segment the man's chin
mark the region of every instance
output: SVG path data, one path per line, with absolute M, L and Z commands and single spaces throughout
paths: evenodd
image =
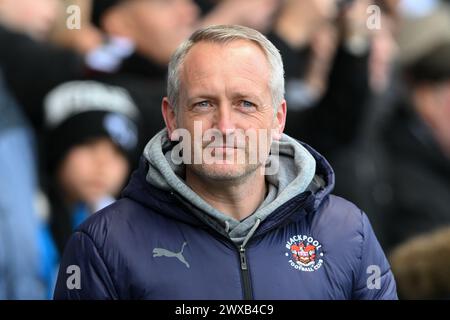
M 259 165 L 242 165 L 226 162 L 228 161 L 218 161 L 213 164 L 205 164 L 193 166 L 193 170 L 199 175 L 212 180 L 224 181 L 231 180 L 236 180 L 241 179 L 249 175 L 254 172 L 258 169 Z

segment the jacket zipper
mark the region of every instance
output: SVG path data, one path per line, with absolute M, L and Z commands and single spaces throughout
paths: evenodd
M 253 300 L 253 295 L 250 274 L 248 267 L 246 254 L 246 250 L 244 246 L 240 246 L 239 248 L 240 262 L 240 268 L 243 287 L 244 300 Z

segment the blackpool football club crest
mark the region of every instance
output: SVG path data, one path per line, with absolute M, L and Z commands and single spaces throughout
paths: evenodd
M 302 271 L 309 272 L 313 272 L 317 270 L 322 266 L 323 262 L 323 257 L 322 246 L 319 241 L 307 235 L 294 235 L 287 241 L 286 246 L 287 251 L 285 254 L 289 259 L 288 261 L 291 266 L 297 270 Z

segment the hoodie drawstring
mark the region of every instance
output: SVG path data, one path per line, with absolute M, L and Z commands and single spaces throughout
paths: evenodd
M 229 221 L 226 220 L 225 223 L 225 232 L 228 233 L 229 233 L 230 228 L 230 224 Z
M 256 231 L 261 221 L 261 219 L 257 219 L 255 223 L 246 236 L 243 242 L 241 247 L 243 248 L 245 247 L 247 243 Z

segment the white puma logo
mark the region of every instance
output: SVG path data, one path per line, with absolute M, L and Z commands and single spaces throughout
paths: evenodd
M 187 267 L 188 268 L 190 268 L 190 266 L 188 262 L 185 259 L 182 254 L 185 246 L 186 246 L 187 242 L 184 242 L 180 251 L 181 252 L 175 253 L 163 248 L 154 248 L 153 251 L 153 257 L 163 257 L 161 256 L 170 257 L 176 257 L 180 262 L 184 263 Z

